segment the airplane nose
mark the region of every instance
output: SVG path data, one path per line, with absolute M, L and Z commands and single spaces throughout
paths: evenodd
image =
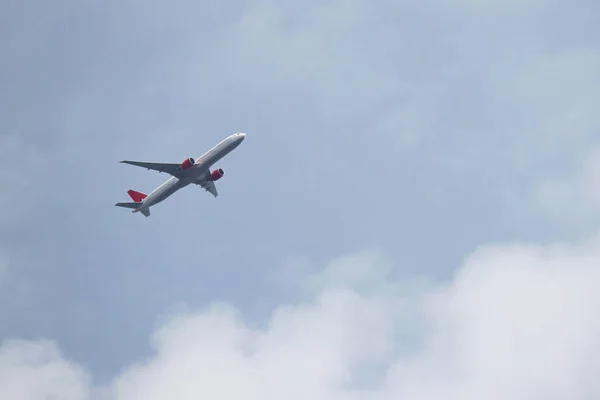
M 240 141 L 243 141 L 245 139 L 246 135 L 245 133 L 239 133 Z

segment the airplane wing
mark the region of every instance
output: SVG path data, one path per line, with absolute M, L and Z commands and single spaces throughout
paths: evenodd
M 167 163 L 145 162 L 124 160 L 120 163 L 124 163 L 160 172 L 165 172 L 169 174 L 178 178 L 182 178 L 186 173 L 181 169 L 181 163 Z
M 205 180 L 198 180 L 194 182 L 196 184 L 202 187 L 207 191 L 213 195 L 214 197 L 218 197 L 218 192 L 215 183 L 211 180 L 207 180 L 203 179 Z

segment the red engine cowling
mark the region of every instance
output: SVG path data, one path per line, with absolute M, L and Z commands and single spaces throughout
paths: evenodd
M 195 161 L 193 157 L 192 159 L 191 157 L 187 159 L 181 164 L 181 168 L 185 170 L 195 165 Z
M 211 178 L 213 181 L 217 181 L 218 180 L 224 175 L 224 171 L 220 168 L 215 170 L 211 173 Z

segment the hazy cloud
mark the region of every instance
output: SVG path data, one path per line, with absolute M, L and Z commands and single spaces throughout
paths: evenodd
M 600 101 L 600 95 L 594 88 L 600 85 L 600 47 L 575 47 L 575 48 L 556 53 L 552 52 L 540 55 L 524 65 L 522 73 L 518 74 L 514 82 L 515 99 L 521 102 L 524 112 L 530 115 L 530 121 L 537 125 L 530 126 L 540 137 L 538 152 L 545 153 L 549 151 L 555 152 L 565 145 L 579 151 L 590 138 L 596 137 L 600 128 L 600 118 L 595 111 L 594 105 Z M 565 140 L 567 137 L 571 143 Z
M 597 146 L 589 150 L 584 158 L 580 159 L 573 171 L 564 173 L 547 179 L 539 184 L 533 193 L 533 198 L 536 204 L 540 207 L 540 211 L 567 227 L 577 229 L 582 227 L 589 231 L 595 229 L 598 223 L 600 215 L 600 189 L 598 184 L 600 180 L 600 150 Z
M 600 370 L 600 319 L 598 315 L 600 274 L 595 261 L 600 255 L 600 238 L 576 245 L 556 244 L 545 246 L 504 245 L 484 246 L 470 255 L 451 282 L 442 285 L 432 284 L 414 294 L 401 289 L 402 283 L 382 276 L 374 280 L 372 270 L 381 270 L 381 260 L 363 255 L 342 257 L 319 272 L 331 278 L 309 301 L 281 305 L 274 310 L 266 326 L 260 327 L 248 321 L 240 311 L 226 303 L 216 303 L 196 311 L 182 311 L 173 315 L 152 334 L 153 355 L 126 368 L 109 386 L 89 393 L 109 399 L 146 400 L 174 397 L 184 400 L 205 397 L 228 399 L 306 399 L 481 399 L 593 399 L 600 395 L 600 387 L 596 378 Z M 54 346 L 46 342 L 8 342 L 3 345 L 0 358 L 4 370 L 0 391 L 12 397 L 25 400 L 47 398 L 53 394 L 65 399 L 86 399 L 89 379 L 82 369 L 62 359 Z M 355 283 L 369 282 L 370 289 L 339 285 L 350 272 Z M 416 344 L 410 352 L 402 346 L 409 339 Z

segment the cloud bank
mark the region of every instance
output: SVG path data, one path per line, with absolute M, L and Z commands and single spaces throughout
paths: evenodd
M 600 313 L 599 270 L 600 235 L 579 245 L 488 245 L 480 248 L 470 255 L 449 283 L 410 286 L 412 282 L 392 278 L 387 258 L 376 251 L 350 255 L 336 259 L 316 274 L 303 277 L 311 299 L 275 308 L 265 326 L 249 324 L 232 304 L 214 303 L 201 310 L 179 310 L 160 323 L 150 337 L 154 355 L 126 368 L 105 387 L 95 387 L 85 368 L 63 358 L 54 344 L 48 341 L 7 341 L 0 347 L 0 394 L 17 400 L 68 399 L 152 400 L 169 398 L 186 399 L 376 399 L 596 399 L 600 394 Z

